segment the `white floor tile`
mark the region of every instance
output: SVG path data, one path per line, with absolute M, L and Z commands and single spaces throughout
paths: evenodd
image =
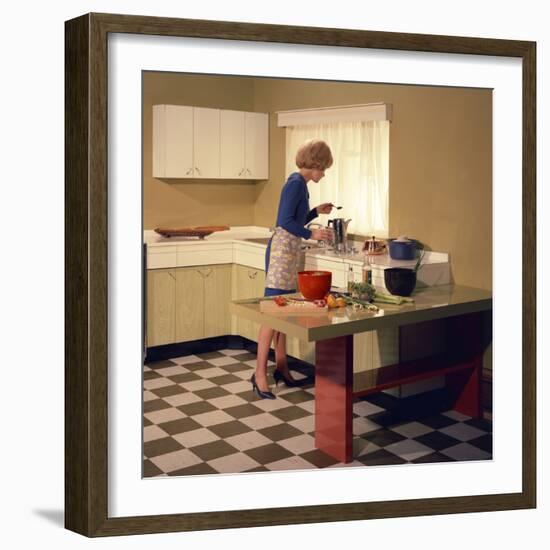
M 180 450 L 155 457 L 149 459 L 153 463 L 164 472 L 168 473 L 179 469 L 188 467 L 203 462 L 200 458 L 191 451 L 187 449 Z
M 446 417 L 447 416 L 452 419 L 461 422 L 472 418 L 457 411 L 451 410 L 443 413 Z
M 233 382 L 229 384 L 226 384 L 222 387 L 226 390 L 234 394 L 245 392 L 247 390 L 252 390 L 252 386 L 249 381 L 241 380 L 243 381 Z M 241 373 L 235 373 L 237 376 Z
M 419 422 L 414 421 L 400 426 L 395 426 L 390 429 L 408 438 L 413 438 L 434 431 L 434 429 Z
M 254 373 L 254 370 L 250 369 L 246 369 L 248 370 L 243 370 L 231 373 L 235 376 L 239 378 L 248 383 L 249 387 L 251 387 L 250 379 Z
M 193 363 L 198 363 L 202 362 L 202 359 L 201 359 L 195 355 L 189 355 L 180 357 L 174 358 L 169 360 L 180 365 L 183 365 Z
M 231 356 L 227 356 L 226 354 L 226 356 L 209 359 L 205 360 L 209 363 L 215 366 L 220 366 L 225 365 L 234 364 L 239 362 L 238 358 L 234 358 Z
M 461 441 L 467 441 L 486 434 L 487 432 L 466 424 L 460 423 L 456 423 L 458 424 L 453 424 L 444 428 L 438 430 L 443 433 Z
M 372 421 L 367 418 L 362 417 L 358 417 L 353 419 L 353 426 L 352 431 L 354 435 L 360 435 L 374 431 L 380 429 L 380 425 L 379 425 Z
M 247 403 L 247 401 L 235 395 L 228 395 L 220 397 L 207 400 L 210 404 L 219 409 L 227 409 L 227 408 Z
M 173 376 L 180 374 L 185 374 L 189 372 L 190 372 L 189 369 L 179 365 L 175 365 L 175 366 L 168 367 L 160 369 L 157 369 L 156 372 L 162 376 L 166 377 Z
M 143 401 L 146 402 L 154 400 L 159 399 L 156 395 L 149 391 L 144 391 L 143 394 Z
M 368 416 L 386 410 L 381 407 L 375 405 L 367 401 L 361 401 L 353 403 L 353 413 L 363 416 Z
M 365 439 L 359 438 L 354 438 L 352 444 L 353 449 L 352 453 L 354 457 L 358 457 L 378 450 L 381 448 L 379 446 Z
M 179 384 L 180 386 L 188 391 L 196 391 L 209 388 L 216 387 L 216 385 L 208 380 L 204 379 L 198 379 L 200 380 L 195 380 Z
M 143 434 L 143 439 L 145 443 L 159 439 L 166 438 L 169 434 L 156 425 L 144 427 Z
M 174 382 L 168 379 L 164 378 L 154 378 L 156 379 L 148 380 L 144 381 L 143 385 L 145 390 L 151 390 L 169 386 L 174 385 Z
M 298 403 L 297 406 L 313 415 L 315 411 L 315 402 L 314 400 L 311 400 L 300 403 Z
M 220 410 L 217 410 L 192 416 L 194 420 L 203 426 L 210 426 L 234 420 L 234 418 L 225 412 Z
M 185 393 L 178 394 L 171 396 L 164 397 L 163 400 L 170 404 L 171 406 L 176 407 L 200 401 L 203 400 L 192 392 L 183 392 Z
M 295 454 L 302 454 L 315 449 L 315 441 L 313 436 L 307 434 L 303 434 L 286 439 L 276 442 L 281 446 L 287 449 Z
M 458 461 L 463 460 L 481 460 L 488 459 L 492 456 L 490 454 L 474 446 L 467 443 L 462 443 L 448 448 L 441 451 L 440 452 Z
M 301 457 L 297 456 L 292 456 L 287 458 L 277 461 L 266 464 L 264 466 L 270 470 L 278 471 L 287 470 L 304 470 L 317 469 L 317 467 Z
M 173 438 L 185 447 L 190 448 L 203 444 L 221 439 L 219 437 L 209 430 L 205 428 L 202 428 L 194 430 L 174 435 Z
M 144 413 L 144 417 L 150 421 L 155 424 L 159 424 L 171 421 L 180 419 L 186 417 L 182 412 L 175 408 L 169 408 L 147 413 Z
M 260 465 L 259 463 L 244 453 L 237 453 L 229 455 L 206 462 L 220 473 L 235 473 L 242 472 L 246 470 L 254 468 Z
M 260 433 L 255 431 L 251 431 L 240 434 L 226 438 L 225 439 L 226 442 L 240 451 L 244 451 L 253 448 L 255 448 L 272 443 L 272 441 Z
M 255 430 L 281 424 L 283 421 L 276 417 L 268 413 L 264 413 L 248 417 L 242 418 L 239 420 L 244 424 L 250 427 Z
M 305 433 L 313 432 L 315 428 L 315 421 L 314 416 L 309 415 L 302 418 L 290 421 L 287 423 Z
M 426 446 L 412 439 L 407 439 L 388 445 L 384 449 L 397 455 L 405 460 L 410 461 L 434 452 L 433 449 Z
M 266 412 L 269 412 L 288 407 L 289 406 L 289 402 L 283 399 L 256 399 L 253 404 L 257 407 Z
M 212 367 L 214 368 L 202 369 L 201 370 L 196 372 L 198 375 L 205 379 L 211 378 L 213 377 L 227 375 L 227 371 L 224 370 L 218 367 Z
M 248 351 L 243 349 L 228 349 L 224 350 L 220 350 L 220 354 L 221 353 L 228 356 L 235 356 L 244 354 L 248 353 Z

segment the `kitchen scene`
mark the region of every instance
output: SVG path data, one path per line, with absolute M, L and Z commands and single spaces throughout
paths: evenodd
M 365 467 L 492 459 L 492 90 L 253 77 L 143 72 L 143 477 L 227 474 L 343 467 Z M 284 264 L 290 246 L 294 265 Z

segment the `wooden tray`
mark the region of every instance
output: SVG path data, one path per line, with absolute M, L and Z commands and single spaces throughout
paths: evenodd
M 217 231 L 229 230 L 229 226 L 198 226 L 196 227 L 168 228 L 155 228 L 155 232 L 165 237 L 175 237 L 179 236 L 188 237 L 196 237 L 203 238 Z
M 322 307 L 316 306 L 314 303 L 306 301 L 300 304 L 288 304 L 285 306 L 279 306 L 272 300 L 264 300 L 260 302 L 260 311 L 267 313 L 278 313 L 287 315 L 292 314 L 303 314 L 307 315 L 316 314 L 328 314 L 328 306 Z

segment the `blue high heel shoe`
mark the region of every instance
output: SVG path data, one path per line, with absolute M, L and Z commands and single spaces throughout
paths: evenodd
M 306 383 L 306 379 L 300 380 L 295 380 L 286 378 L 277 368 L 273 373 L 273 377 L 277 387 L 279 382 L 279 381 L 283 381 L 287 387 L 301 387 Z
M 264 391 L 260 390 L 256 382 L 255 375 L 254 373 L 251 378 L 252 387 L 253 391 L 256 391 L 259 397 L 263 399 L 274 399 L 277 397 L 270 391 Z

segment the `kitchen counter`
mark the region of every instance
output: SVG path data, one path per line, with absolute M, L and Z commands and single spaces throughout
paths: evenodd
M 266 241 L 271 235 L 269 228 L 257 226 L 235 226 L 226 231 L 215 232 L 201 240 L 195 237 L 163 237 L 151 230 L 144 231 L 144 240 L 148 250 L 148 269 L 196 265 L 231 263 L 237 259 L 247 266 L 259 269 L 264 269 Z M 361 251 L 346 254 L 338 253 L 328 248 L 320 247 L 315 240 L 304 241 L 304 264 L 308 262 L 312 265 L 304 269 L 329 269 L 336 272 L 341 272 L 339 279 L 350 279 L 344 272 L 350 269 L 354 271 L 353 280 L 362 280 L 362 269 L 365 255 Z M 451 281 L 448 254 L 439 252 L 427 251 L 423 259 L 424 266 L 418 273 L 418 286 L 431 286 L 435 284 L 447 284 Z M 416 260 L 406 261 L 393 260 L 387 255 L 369 256 L 369 261 L 373 270 L 373 283 L 381 282 L 378 286 L 382 286 L 383 269 L 387 267 L 414 267 Z M 342 280 L 334 286 L 346 286 Z

